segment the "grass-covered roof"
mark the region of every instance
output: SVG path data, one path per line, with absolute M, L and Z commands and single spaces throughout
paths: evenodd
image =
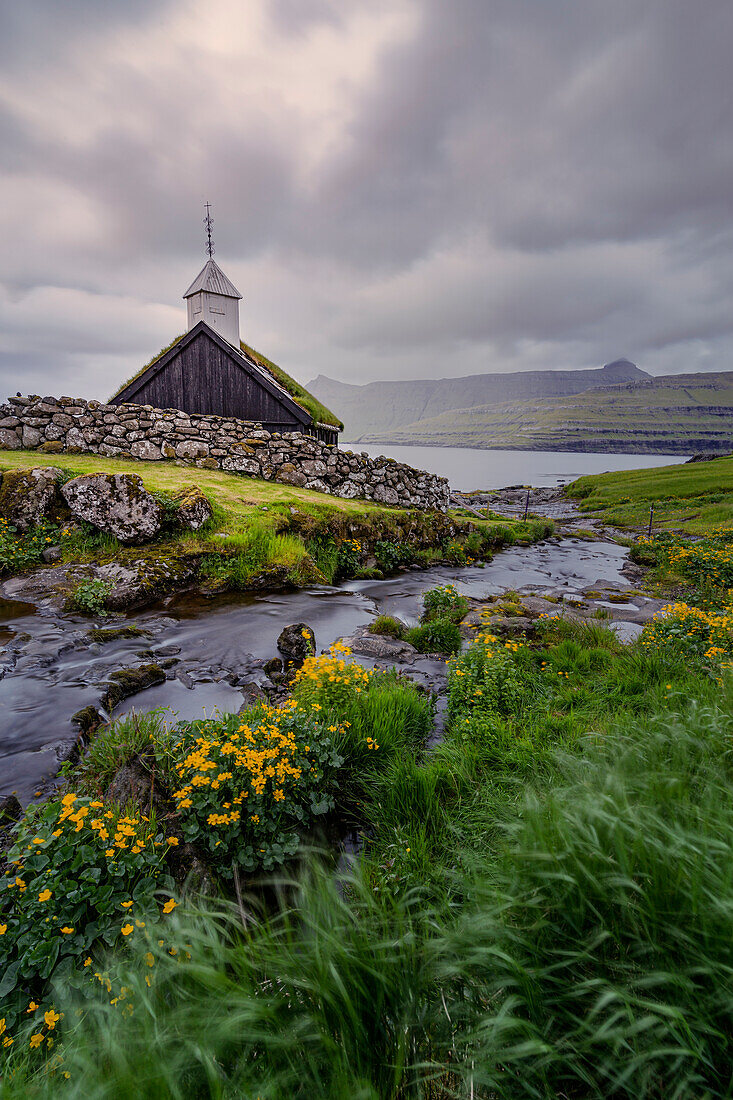
M 276 382 L 287 391 L 291 398 L 313 417 L 314 422 L 331 426 L 343 431 L 343 424 L 330 410 L 314 397 L 301 385 L 291 377 L 279 366 L 260 354 L 242 340 L 240 345 L 243 352 L 258 363 L 263 369 L 270 373 Z M 128 385 L 139 377 L 182 339 L 184 334 L 180 334 L 163 348 L 136 372 L 119 386 L 111 398 L 117 397 Z

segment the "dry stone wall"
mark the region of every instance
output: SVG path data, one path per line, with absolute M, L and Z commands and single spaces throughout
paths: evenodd
M 301 433 L 270 433 L 256 423 L 213 415 L 190 415 L 177 410 L 130 404 L 112 405 L 78 399 L 29 396 L 11 398 L 0 407 L 0 449 L 38 449 L 42 452 L 87 453 L 151 461 L 168 459 L 208 469 L 217 469 L 316 490 L 347 498 L 361 498 L 387 505 L 446 511 L 449 500 L 448 480 L 383 457 L 371 458 L 364 452 L 358 454 L 342 450 Z

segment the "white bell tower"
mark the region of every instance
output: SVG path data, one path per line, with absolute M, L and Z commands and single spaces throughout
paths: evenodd
M 202 320 L 239 350 L 240 346 L 239 311 L 239 302 L 242 296 L 213 259 L 214 248 L 211 237 L 211 228 L 213 221 L 210 216 L 210 205 L 206 203 L 207 216 L 204 220 L 207 231 L 207 248 L 209 259 L 183 296 L 187 303 L 187 330 L 191 329 Z

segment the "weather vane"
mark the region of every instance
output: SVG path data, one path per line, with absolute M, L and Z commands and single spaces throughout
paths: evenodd
M 206 215 L 204 219 L 204 224 L 206 228 L 207 236 L 207 244 L 206 246 L 209 258 L 213 257 L 215 250 L 212 240 L 212 233 L 213 219 L 210 214 L 210 203 L 207 201 L 205 205 L 206 211 Z

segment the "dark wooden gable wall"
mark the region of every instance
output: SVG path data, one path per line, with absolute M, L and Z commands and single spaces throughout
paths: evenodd
M 310 416 L 304 411 L 300 417 L 260 382 L 256 371 L 250 372 L 236 363 L 236 353 L 229 354 L 224 346 L 202 331 L 179 349 L 171 349 L 159 370 L 152 369 L 117 395 L 116 402 L 127 401 L 162 408 L 176 408 L 188 413 L 211 414 L 262 422 L 268 429 L 286 431 L 307 430 L 311 422 Z

